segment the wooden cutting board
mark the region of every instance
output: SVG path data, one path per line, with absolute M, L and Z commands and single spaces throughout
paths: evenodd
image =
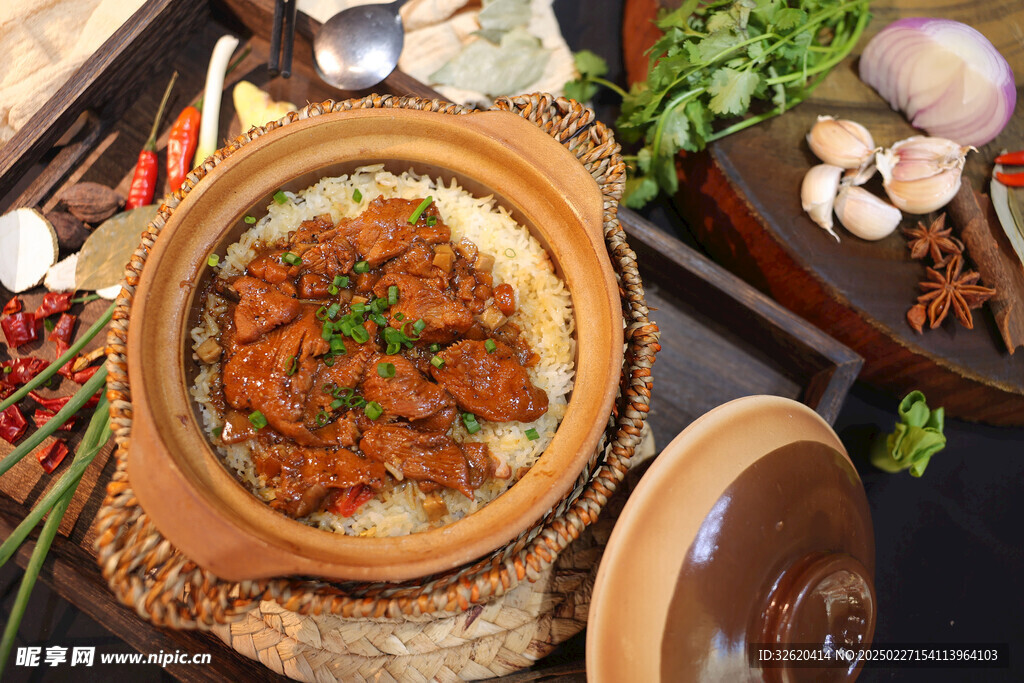
M 920 133 L 857 76 L 857 58 L 870 38 L 890 22 L 902 16 L 939 16 L 965 22 L 985 34 L 1008 60 L 1016 76 L 1018 104 L 1012 120 L 996 140 L 970 155 L 965 176 L 975 189 L 987 192 L 993 157 L 1004 149 L 1024 149 L 1024 4 L 1018 0 L 989 0 L 985 2 L 937 3 L 926 0 L 880 0 L 872 4 L 872 22 L 850 57 L 837 66 L 809 100 L 783 115 L 712 144 L 707 152 L 682 156 L 682 187 L 675 200 L 690 228 L 713 258 L 864 356 L 863 379 L 899 397 L 911 389 L 923 389 L 932 405 L 944 405 L 949 415 L 996 424 L 1024 424 L 1024 348 L 1009 354 L 988 308 L 975 318 L 975 330 L 963 329 L 951 319 L 938 328 L 916 335 L 904 319 L 918 292 L 917 283 L 925 278 L 923 263 L 910 259 L 905 240 L 898 232 L 879 242 L 864 242 L 839 229 L 843 241 L 838 244 L 801 211 L 799 192 L 802 176 L 817 161 L 803 140 L 819 114 L 856 120 L 870 129 L 877 144 L 888 146 L 898 140 Z M 659 34 L 651 22 L 660 7 L 672 5 L 672 0 L 627 0 L 623 26 L 624 58 L 630 82 L 646 77 L 647 58 L 643 53 Z M 907 215 L 902 226 L 913 227 L 922 217 Z M 882 192 L 878 176 L 867 188 Z

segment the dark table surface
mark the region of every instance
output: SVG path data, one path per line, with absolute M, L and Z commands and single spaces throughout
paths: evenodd
M 866 462 L 866 453 L 872 436 L 892 429 L 899 397 L 881 393 L 858 383 L 850 394 L 834 426 L 858 467 L 872 512 L 876 541 L 876 579 L 878 614 L 875 643 L 890 645 L 916 643 L 939 645 L 1007 643 L 1010 667 L 1001 669 L 970 669 L 870 668 L 861 674 L 860 681 L 981 681 L 1024 680 L 1024 474 L 1024 429 L 997 428 L 955 421 L 946 422 L 947 448 L 933 458 L 923 478 L 881 473 Z M 130 647 L 40 583 L 34 591 L 16 646 L 94 646 L 97 653 L 132 652 Z M 591 49 L 609 62 L 611 79 L 622 84 L 621 44 L 622 0 L 555 0 L 554 6 L 571 49 Z M 155 681 L 170 678 L 156 666 L 56 667 L 52 670 L 9 667 L 6 680 L 110 680 Z M 663 198 L 641 212 L 658 226 L 699 250 L 670 204 Z M 6 621 L 22 573 L 12 562 L 0 570 L 0 620 Z M 602 120 L 611 123 L 616 115 L 617 96 L 605 91 L 593 102 Z M 577 638 L 555 656 L 579 656 L 583 639 Z

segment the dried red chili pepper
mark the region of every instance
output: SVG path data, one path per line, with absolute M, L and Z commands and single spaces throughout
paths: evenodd
M 5 381 L 0 381 L 0 400 L 3 400 L 7 398 L 16 391 L 16 386 L 9 384 Z
M 355 514 L 359 507 L 373 498 L 375 494 L 373 490 L 362 484 L 358 484 L 344 490 L 328 508 L 332 512 L 346 517 Z
M 1020 150 L 999 155 L 995 159 L 995 163 L 1006 165 L 1024 165 L 1024 150 Z
M 33 414 L 33 421 L 37 428 L 43 426 L 56 415 L 55 411 L 48 410 L 40 408 L 35 410 Z M 74 424 L 74 417 L 71 417 L 57 429 L 61 431 L 71 431 Z
M 21 311 L 23 306 L 19 297 L 15 295 L 4 305 L 2 312 L 3 315 L 7 315 L 17 313 Z
M 14 444 L 25 433 L 28 423 L 17 405 L 12 405 L 0 413 L 0 437 L 12 444 Z
M 166 161 L 167 179 L 169 190 L 173 192 L 179 190 L 187 174 L 192 168 L 192 162 L 198 143 L 198 136 L 201 119 L 201 103 L 195 106 L 190 105 L 182 110 L 171 129 L 167 144 Z
M 126 209 L 132 209 L 152 203 L 156 188 L 158 171 L 158 161 L 156 151 L 156 138 L 163 112 L 177 76 L 175 71 L 167 87 L 157 112 L 149 138 L 140 152 L 133 176 L 125 206 Z
M 40 304 L 37 308 L 34 314 L 37 319 L 42 319 L 54 314 L 64 312 L 70 310 L 71 306 L 71 300 L 75 292 L 47 292 L 44 296 Z
M 79 384 L 83 384 L 89 380 L 99 369 L 101 366 L 97 365 L 95 366 L 91 366 L 71 374 L 71 380 Z
M 4 381 L 14 386 L 20 386 L 26 383 L 48 366 L 48 362 L 38 358 L 27 357 L 25 358 L 13 359 L 0 363 L 2 369 Z
M 77 316 L 66 313 L 62 313 L 47 339 L 54 342 L 57 347 L 57 357 L 63 354 L 70 345 L 73 333 L 74 326 L 77 320 Z
M 51 398 L 47 398 L 40 395 L 34 391 L 30 391 L 29 396 L 42 408 L 56 413 L 66 405 L 71 400 L 72 396 L 67 396 Z M 97 394 L 86 403 L 84 407 L 93 407 L 99 402 L 99 395 Z
M 47 444 L 43 444 L 33 452 L 45 472 L 52 473 L 61 463 L 69 451 L 64 440 L 57 439 Z
M 38 339 L 41 322 L 32 313 L 21 312 L 4 317 L 0 322 L 8 346 L 13 348 Z
M 999 182 L 1007 186 L 1014 187 L 1024 187 L 1024 172 L 1009 174 L 999 172 L 995 172 L 995 177 Z

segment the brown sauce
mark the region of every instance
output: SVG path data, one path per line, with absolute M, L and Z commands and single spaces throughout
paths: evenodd
M 507 283 L 494 287 L 490 260 L 468 241 L 452 243 L 450 231 L 431 204 L 410 224 L 420 200 L 376 199 L 359 216 L 334 224 L 327 215 L 303 223 L 285 239 L 261 246 L 244 274 L 211 286 L 229 301 L 227 312 L 221 316 L 219 398 L 225 424 L 219 437 L 225 443 L 250 443 L 256 471 L 276 493 L 271 506 L 298 518 L 320 510 L 352 515 L 354 506 L 408 478 L 427 493 L 447 487 L 469 497 L 496 472 L 486 444 L 455 441 L 450 432 L 463 426 L 472 434 L 480 421 L 534 421 L 547 411 L 547 395 L 531 383 L 526 369 L 539 360 L 510 318 L 515 312 L 515 291 Z

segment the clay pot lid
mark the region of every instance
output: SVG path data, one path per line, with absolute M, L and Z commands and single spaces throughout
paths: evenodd
M 825 669 L 755 665 L 758 644 L 791 645 L 814 648 L 870 644 L 875 625 L 874 544 L 870 514 L 861 482 L 838 437 L 826 422 L 804 405 L 780 397 L 756 396 L 729 402 L 696 420 L 665 448 L 632 493 L 609 540 L 594 587 L 587 634 L 587 670 L 590 681 L 655 680 L 851 680 L 858 672 L 857 662 Z

